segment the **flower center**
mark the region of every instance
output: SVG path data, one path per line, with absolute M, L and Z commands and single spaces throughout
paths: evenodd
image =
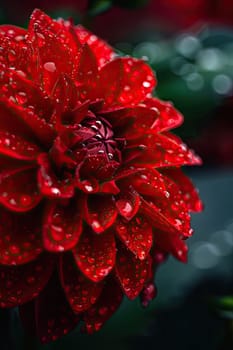
M 98 173 L 100 169 L 107 168 L 114 170 L 120 165 L 122 158 L 121 153 L 125 144 L 125 139 L 115 137 L 112 126 L 109 121 L 100 115 L 95 115 L 92 111 L 88 110 L 85 115 L 80 117 L 80 113 L 75 111 L 62 115 L 62 124 L 58 131 L 58 135 L 50 151 L 50 157 L 56 168 L 56 173 L 61 175 L 68 170 L 72 173 L 76 168 L 80 169 L 80 176 L 92 176 L 98 178 Z
M 119 139 L 115 139 L 111 124 L 104 118 L 100 117 L 98 120 L 96 117 L 86 117 L 81 124 L 81 130 L 89 129 L 87 130 L 92 132 L 92 136 L 86 140 L 82 143 L 82 147 L 85 147 L 87 150 L 87 152 L 92 154 L 93 152 L 99 155 L 102 154 L 106 156 L 109 161 L 113 159 L 119 162 L 121 161 L 121 151 L 119 150 L 123 148 L 123 140 Z

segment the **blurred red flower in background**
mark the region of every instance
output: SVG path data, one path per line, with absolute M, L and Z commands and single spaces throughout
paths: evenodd
M 112 7 L 109 11 L 98 16 L 93 19 L 92 27 L 100 35 L 114 42 L 140 38 L 141 39 L 149 34 L 148 32 L 152 34 L 157 31 L 174 32 L 194 26 L 205 24 L 215 24 L 233 26 L 233 2 L 229 0 L 151 0 L 148 4 L 138 10 L 133 10 L 116 7 Z M 121 18 L 120 24 L 119 26 L 119 18 Z
M 199 135 L 194 139 L 188 142 L 189 145 L 197 150 L 202 157 L 204 162 L 210 164 L 216 164 L 226 166 L 233 165 L 233 120 L 232 116 L 233 112 L 233 97 L 228 97 L 216 110 L 213 115 L 210 124 L 207 119 L 206 125 L 203 128 Z
M 141 32 L 145 32 L 157 30 L 173 31 L 186 28 L 196 24 L 211 23 L 225 25 L 233 25 L 233 4 L 231 0 L 152 0 L 148 1 L 144 0 L 133 1 L 110 0 L 106 3 L 110 5 L 103 6 L 101 1 L 75 0 L 59 0 L 55 1 L 37 0 L 32 2 L 28 0 L 9 0 L 3 4 L 3 12 L 7 19 L 16 23 L 24 24 L 32 10 L 36 7 L 55 13 L 69 10 L 73 16 L 78 15 L 81 19 L 85 18 L 92 5 L 97 4 L 94 6 L 101 8 L 95 12 L 101 15 L 92 18 L 88 23 L 96 33 L 114 42 L 121 40 L 128 40 L 133 37 L 141 36 Z M 105 6 L 108 11 L 104 12 Z M 141 7 L 136 5 L 140 3 Z
M 172 19 L 173 15 L 177 23 L 185 26 L 193 24 L 200 21 L 205 22 L 212 22 L 233 25 L 233 4 L 231 0 L 194 0 L 196 1 L 188 0 L 159 0 L 158 3 L 161 4 L 161 8 L 165 11 L 162 13 L 170 13 Z
M 200 159 L 169 131 L 182 123 L 182 117 L 169 102 L 162 102 L 151 95 L 157 81 L 150 67 L 143 61 L 128 57 L 116 57 L 112 49 L 104 42 L 80 26 L 74 27 L 70 21 L 59 20 L 55 21 L 40 11 L 34 10 L 27 30 L 8 25 L 0 26 L 1 64 L 0 85 L 0 167 L 1 234 L 0 239 L 0 307 L 20 307 L 20 315 L 25 325 L 44 342 L 51 341 L 69 332 L 80 320 L 84 321 L 86 331 L 90 333 L 100 328 L 119 306 L 124 293 L 131 300 L 141 295 L 142 304 L 146 306 L 155 295 L 153 279 L 156 268 L 169 253 L 184 262 L 187 257 L 187 247 L 184 240 L 192 235 L 189 211 L 201 211 L 201 203 L 191 181 L 181 172 L 181 166 L 200 164 Z

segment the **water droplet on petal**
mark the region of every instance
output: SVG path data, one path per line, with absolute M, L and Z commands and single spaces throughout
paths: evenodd
M 27 279 L 27 283 L 31 285 L 31 284 L 35 283 L 36 280 L 34 276 L 29 276 Z
M 17 58 L 16 53 L 14 50 L 10 50 L 8 54 L 8 58 L 10 62 L 14 62 L 16 59 Z
M 64 239 L 64 231 L 62 227 L 57 225 L 51 225 L 50 233 L 52 237 L 55 241 L 60 241 Z
M 90 185 L 85 185 L 84 188 L 85 188 L 87 192 L 92 192 L 93 191 L 93 187 Z
M 151 86 L 151 83 L 147 81 L 144 81 L 143 83 L 143 87 L 148 88 Z
M 108 310 L 108 308 L 106 307 L 101 307 L 98 312 L 99 312 L 100 315 L 103 316 L 107 314 Z
M 132 212 L 133 211 L 133 207 L 132 207 L 131 203 L 126 200 L 122 199 L 121 199 L 117 201 L 116 202 L 116 206 L 120 213 L 125 217 L 129 216 Z
M 9 247 L 9 250 L 11 254 L 19 254 L 20 250 L 17 246 L 13 245 Z
M 56 71 L 56 66 L 54 62 L 46 62 L 44 65 L 44 67 L 48 72 L 53 73 Z
M 15 96 L 18 103 L 22 105 L 26 103 L 27 101 L 27 96 L 25 92 L 18 92 Z

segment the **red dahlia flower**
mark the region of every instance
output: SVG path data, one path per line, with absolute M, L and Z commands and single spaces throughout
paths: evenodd
M 182 117 L 170 103 L 163 102 L 151 96 L 156 80 L 152 71 L 143 61 L 128 57 L 117 57 L 107 44 L 80 26 L 75 27 L 71 22 L 62 20 L 54 21 L 39 10 L 34 10 L 27 30 L 8 25 L 0 26 L 1 55 L 0 93 L 0 200 L 1 204 L 0 259 L 0 307 L 19 307 L 22 321 L 45 343 L 71 331 L 81 319 L 88 333 L 99 329 L 120 305 L 124 293 L 130 300 L 140 295 L 144 306 L 155 296 L 153 278 L 156 267 L 169 252 L 182 261 L 186 261 L 187 248 L 184 240 L 191 235 L 189 212 L 201 210 L 201 204 L 196 191 L 187 177 L 181 171 L 181 165 L 200 164 L 200 159 L 168 130 L 182 123 Z

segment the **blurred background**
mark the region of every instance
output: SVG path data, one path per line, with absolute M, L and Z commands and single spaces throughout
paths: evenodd
M 185 123 L 175 132 L 203 158 L 204 166 L 197 169 L 185 169 L 199 190 L 205 206 L 204 212 L 193 217 L 194 236 L 189 240 L 189 262 L 185 266 L 171 258 L 159 268 L 156 278 L 158 290 L 158 296 L 147 309 L 142 309 L 138 300 L 131 302 L 125 300 L 120 309 L 99 333 L 92 336 L 80 335 L 77 330 L 63 339 L 52 344 L 43 346 L 37 345 L 37 349 L 76 349 L 83 346 L 87 349 L 97 348 L 128 349 L 140 349 L 145 346 L 160 349 L 211 349 L 224 350 L 233 349 L 233 0 L 62 0 L 0 0 L 0 23 L 11 23 L 26 27 L 30 14 L 36 6 L 54 17 L 72 17 L 77 24 L 81 23 L 106 40 L 117 49 L 120 54 L 128 54 L 145 60 L 153 67 L 158 78 L 158 85 L 155 93 L 159 98 L 172 101 L 185 117 Z M 10 314 L 2 310 L 0 321 L 1 342 L 6 349 L 36 349 L 23 333 L 18 320 L 17 309 Z M 4 346 L 7 336 L 10 340 Z

